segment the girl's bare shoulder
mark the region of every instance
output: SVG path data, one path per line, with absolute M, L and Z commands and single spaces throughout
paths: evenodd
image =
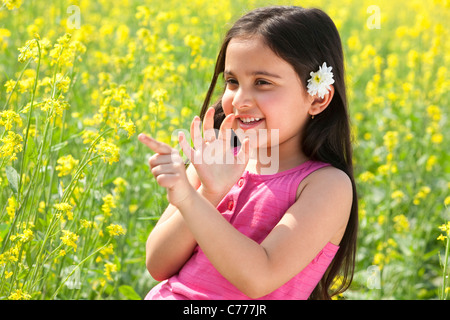
M 308 175 L 299 185 L 297 191 L 297 199 L 299 198 L 303 190 L 307 187 L 316 189 L 321 191 L 319 195 L 323 196 L 330 192 L 334 194 L 338 194 L 342 197 L 352 199 L 353 189 L 352 183 L 350 177 L 343 171 L 335 167 L 331 166 L 326 166 L 315 171 Z

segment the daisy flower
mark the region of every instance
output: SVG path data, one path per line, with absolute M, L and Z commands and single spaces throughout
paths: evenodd
M 310 74 L 311 78 L 308 81 L 307 90 L 308 88 L 308 93 L 312 96 L 318 95 L 322 99 L 326 93 L 327 94 L 330 89 L 330 85 L 334 83 L 333 74 L 331 71 L 333 67 L 327 67 L 326 62 L 324 62 L 317 72 L 311 72 Z

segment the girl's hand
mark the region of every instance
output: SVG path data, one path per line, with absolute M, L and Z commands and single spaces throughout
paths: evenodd
M 236 156 L 231 145 L 232 129 L 232 125 L 235 118 L 233 114 L 227 116 L 222 123 L 217 138 L 213 126 L 214 108 L 209 108 L 205 115 L 203 126 L 203 136 L 202 138 L 201 121 L 197 115 L 193 120 L 191 125 L 190 132 L 193 142 L 194 148 L 191 147 L 184 134 L 180 131 L 179 138 L 179 143 L 184 153 L 191 162 L 196 170 L 201 183 L 204 194 L 221 199 L 231 188 L 242 175 L 247 165 L 249 158 L 249 140 L 245 138 L 240 149 Z
M 140 141 L 156 153 L 148 160 L 151 171 L 159 185 L 167 189 L 167 196 L 169 201 L 172 205 L 176 206 L 189 197 L 190 193 L 196 191 L 189 182 L 186 174 L 185 165 L 182 158 L 177 150 L 164 143 L 158 141 L 144 134 L 140 134 L 138 137 L 139 141 Z

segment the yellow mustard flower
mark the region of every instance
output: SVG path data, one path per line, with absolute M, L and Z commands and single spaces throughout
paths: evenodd
M 377 222 L 379 225 L 383 225 L 386 221 L 386 216 L 382 214 L 377 217 Z
M 373 260 L 373 264 L 379 266 L 380 269 L 382 269 L 385 261 L 386 259 L 385 255 L 383 253 L 377 252 L 374 256 Z
M 18 48 L 18 49 L 20 53 L 18 57 L 18 61 L 22 63 L 26 61 L 31 58 L 35 62 L 37 62 L 39 58 L 39 50 L 37 44 L 37 40 L 33 39 L 26 41 L 25 45 L 22 47 Z
M 447 238 L 447 236 L 445 236 L 442 234 L 440 234 L 437 238 L 437 240 L 445 241 Z
M 21 289 L 17 289 L 11 293 L 8 297 L 9 300 L 29 300 L 31 299 L 31 295 Z
M 61 202 L 63 203 L 54 204 L 54 208 L 61 211 L 66 212 L 72 210 L 73 207 L 69 204 L 65 202 Z
M 60 157 L 57 161 L 58 164 L 55 169 L 58 171 L 58 176 L 60 177 L 68 175 L 73 174 L 77 166 L 78 166 L 79 160 L 74 159 L 72 155 L 68 155 Z
M 364 172 L 359 175 L 359 179 L 363 182 L 369 182 L 374 180 L 375 176 L 374 174 L 368 171 L 366 171 Z
M 442 134 L 440 133 L 436 133 L 432 135 L 431 139 L 432 143 L 437 144 L 443 143 L 442 142 L 444 138 Z
M 79 236 L 72 232 L 68 230 L 62 230 L 63 234 L 62 238 L 61 236 L 60 238 L 64 244 L 70 247 L 73 247 L 75 252 L 77 248 L 76 240 L 77 241 L 79 237 Z
M 6 82 L 4 85 L 6 92 L 7 93 L 8 93 L 12 92 L 16 84 L 16 81 L 15 81 L 11 79 L 7 81 Z
M 406 216 L 402 214 L 400 215 L 398 215 L 393 218 L 394 224 L 394 229 L 398 232 L 408 232 L 410 228 L 410 225 L 408 220 Z
M 111 210 L 114 208 L 116 208 L 116 201 L 114 197 L 110 194 L 107 195 L 102 198 L 102 199 L 104 203 L 103 204 L 101 207 L 101 209 L 106 217 L 111 216 Z
M 127 121 L 123 120 L 119 122 L 119 127 L 127 132 L 129 138 L 134 134 L 136 130 L 136 126 L 135 125 L 132 121 Z
M 111 256 L 114 252 L 114 248 L 113 244 L 109 244 L 108 246 L 100 250 L 100 254 L 106 259 L 110 258 L 109 257 L 110 254 Z
M 114 192 L 116 195 L 122 193 L 126 190 L 127 185 L 128 187 L 128 183 L 125 179 L 121 177 L 117 177 L 113 182 L 114 186 L 115 184 Z
M 107 280 L 112 281 L 113 279 L 111 274 L 117 272 L 117 265 L 110 262 L 106 262 L 104 266 L 104 274 L 107 278 Z
M 52 98 L 48 98 L 44 99 L 44 103 L 40 106 L 43 111 L 47 111 L 49 112 L 49 116 L 52 118 L 56 115 L 62 116 L 63 115 L 63 111 L 69 109 L 70 105 L 67 101 L 63 100 L 64 96 L 60 96 L 56 99 Z
M 22 243 L 25 243 L 31 241 L 33 238 L 34 237 L 33 232 L 31 229 L 26 229 L 22 234 L 12 235 L 10 238 L 11 241 L 13 241 L 17 240 Z
M 65 76 L 61 73 L 57 73 L 56 76 L 56 88 L 62 92 L 67 92 L 69 88 L 71 80 L 70 79 L 68 76 Z M 53 84 L 53 78 L 51 81 L 52 86 Z
M 130 210 L 128 211 L 132 214 L 136 212 L 139 207 L 137 204 L 130 204 L 128 209 Z
M 422 186 L 419 191 L 415 196 L 413 200 L 413 204 L 415 205 L 419 205 L 422 199 L 426 198 L 427 195 L 431 192 L 431 188 L 427 186 Z
M 83 144 L 89 144 L 96 140 L 98 138 L 99 134 L 96 132 L 88 130 L 84 130 L 82 134 Z
M 99 155 L 100 155 L 103 161 L 111 165 L 114 161 L 115 162 L 119 161 L 120 155 L 120 150 L 115 144 L 111 142 L 106 140 L 101 140 L 96 146 L 95 152 Z
M 434 155 L 432 155 L 427 159 L 426 164 L 426 171 L 431 171 L 436 164 L 438 160 L 438 158 Z
M 404 198 L 405 196 L 405 195 L 401 190 L 397 190 L 395 191 L 391 194 L 391 198 L 395 200 L 400 200 Z
M 450 222 L 449 220 L 446 224 L 442 224 L 442 225 L 438 227 L 441 231 L 446 232 L 447 236 L 448 235 L 450 234 Z
M 121 225 L 116 224 L 112 224 L 107 227 L 110 236 L 117 236 L 124 235 L 125 233 L 125 231 Z
M 449 222 L 443 224 L 438 227 L 444 234 L 440 234 L 437 238 L 437 240 L 440 240 L 445 241 L 450 234 L 450 221 L 447 221 Z
M 80 219 L 80 224 L 82 228 L 90 228 L 93 224 L 93 222 L 85 219 Z
M 21 117 L 17 113 L 12 110 L 6 110 L 2 112 L 0 112 L 0 125 L 4 126 L 6 131 L 12 129 L 14 123 L 16 123 L 20 128 L 22 125 L 22 121 Z
M 426 110 L 430 118 L 434 121 L 439 121 L 441 118 L 441 112 L 440 108 L 436 105 L 429 105 Z
M 194 56 L 200 53 L 201 49 L 200 49 L 205 43 L 200 37 L 193 35 L 189 34 L 184 37 L 184 41 L 185 45 L 189 46 L 191 50 L 191 56 Z
M 68 50 L 70 41 L 71 41 L 72 35 L 69 33 L 67 33 L 57 39 L 57 43 L 55 44 L 53 48 L 50 52 L 49 55 L 52 59 L 51 65 L 53 65 L 57 63 L 60 65 L 64 65 L 71 57 L 70 55 L 70 51 Z
M 387 131 L 383 138 L 384 142 L 384 144 L 388 150 L 388 151 L 392 151 L 394 148 L 398 143 L 398 132 L 396 131 Z
M 444 204 L 445 206 L 449 206 L 450 204 L 450 196 L 446 197 L 444 200 Z
M 16 210 L 18 208 L 18 204 L 14 196 L 12 196 L 8 198 L 8 206 L 6 207 L 6 211 L 11 221 L 14 219 Z
M 19 8 L 22 4 L 23 0 L 3 0 L 3 5 L 5 5 L 8 10 L 12 10 L 16 8 Z
M 0 266 L 4 265 L 8 262 L 13 262 L 13 263 L 18 261 L 19 253 L 19 249 L 17 245 L 15 245 L 10 248 L 10 249 L 5 251 L 4 253 L 0 254 Z M 21 246 L 20 243 L 19 246 Z
M 21 152 L 23 150 L 23 146 L 22 143 L 23 139 L 21 135 L 17 134 L 12 131 L 8 131 L 7 135 L 3 138 L 0 139 L 0 141 L 4 143 L 0 148 L 0 158 L 2 157 L 7 158 L 5 157 L 10 157 L 10 160 L 13 161 L 17 159 L 16 154 L 17 152 Z

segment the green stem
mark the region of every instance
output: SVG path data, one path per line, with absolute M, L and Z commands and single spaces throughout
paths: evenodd
M 28 139 L 31 120 L 32 109 L 33 107 L 35 95 L 39 74 L 41 58 L 41 51 L 39 41 L 35 39 L 38 49 L 39 54 L 39 58 L 37 63 L 36 74 L 31 100 L 28 119 L 27 122 L 27 127 L 24 141 L 24 145 L 22 153 L 22 158 L 20 168 L 18 187 L 17 194 L 17 203 L 20 204 L 22 194 L 21 189 L 22 189 L 24 165 Z M 9 241 L 10 235 L 14 232 L 15 226 L 19 217 L 23 205 L 20 205 L 18 209 L 16 210 L 16 214 L 10 228 L 4 245 L 3 246 L 2 251 L 3 253 Z M 9 101 L 9 98 L 5 105 L 5 109 Z M 26 66 L 27 67 L 31 60 L 30 58 Z
M 53 300 L 61 289 L 62 287 L 73 274 L 80 266 L 90 258 L 108 245 L 110 244 L 111 238 L 104 244 L 104 245 L 93 252 L 88 256 L 82 260 L 79 264 L 76 265 L 73 269 L 61 283 L 54 293 L 51 298 L 51 300 Z
M 16 224 L 18 219 L 22 212 L 26 207 L 28 197 L 32 188 L 35 192 L 36 184 L 30 184 L 30 186 L 27 190 L 21 204 L 18 200 L 19 205 L 14 218 L 13 222 L 12 222 L 7 235 L 5 238 L 5 242 L 2 249 L 2 254 L 9 243 L 9 238 L 12 233 L 14 233 Z M 42 160 L 43 152 L 47 134 L 49 125 L 49 121 L 48 120 L 46 126 L 44 130 L 44 135 L 40 147 L 37 163 L 34 170 L 32 177 L 29 181 L 35 181 L 36 175 L 39 171 Z M 19 183 L 19 190 L 21 188 Z
M 36 73 L 31 99 L 29 112 L 28 114 L 27 125 L 24 142 L 23 153 L 21 164 L 19 179 L 18 190 L 18 202 L 20 202 L 21 198 L 21 188 L 23 180 L 23 173 L 26 153 L 30 127 L 34 101 L 39 76 L 41 59 L 41 51 L 39 42 L 36 38 L 35 40 L 37 44 L 39 56 L 37 64 Z
M 443 267 L 443 278 L 441 291 L 440 298 L 441 300 L 445 300 L 447 297 L 446 289 L 447 287 L 448 276 L 447 274 L 448 260 L 450 248 L 450 234 L 447 235 L 446 243 L 446 247 L 444 260 Z
M 6 110 L 6 109 L 17 86 L 25 71 L 28 67 L 30 63 L 32 58 L 30 58 L 27 62 L 17 80 L 13 88 L 13 89 L 7 99 L 2 111 Z M 39 45 L 38 43 L 38 47 L 39 49 Z M 39 58 L 40 60 L 40 57 Z

